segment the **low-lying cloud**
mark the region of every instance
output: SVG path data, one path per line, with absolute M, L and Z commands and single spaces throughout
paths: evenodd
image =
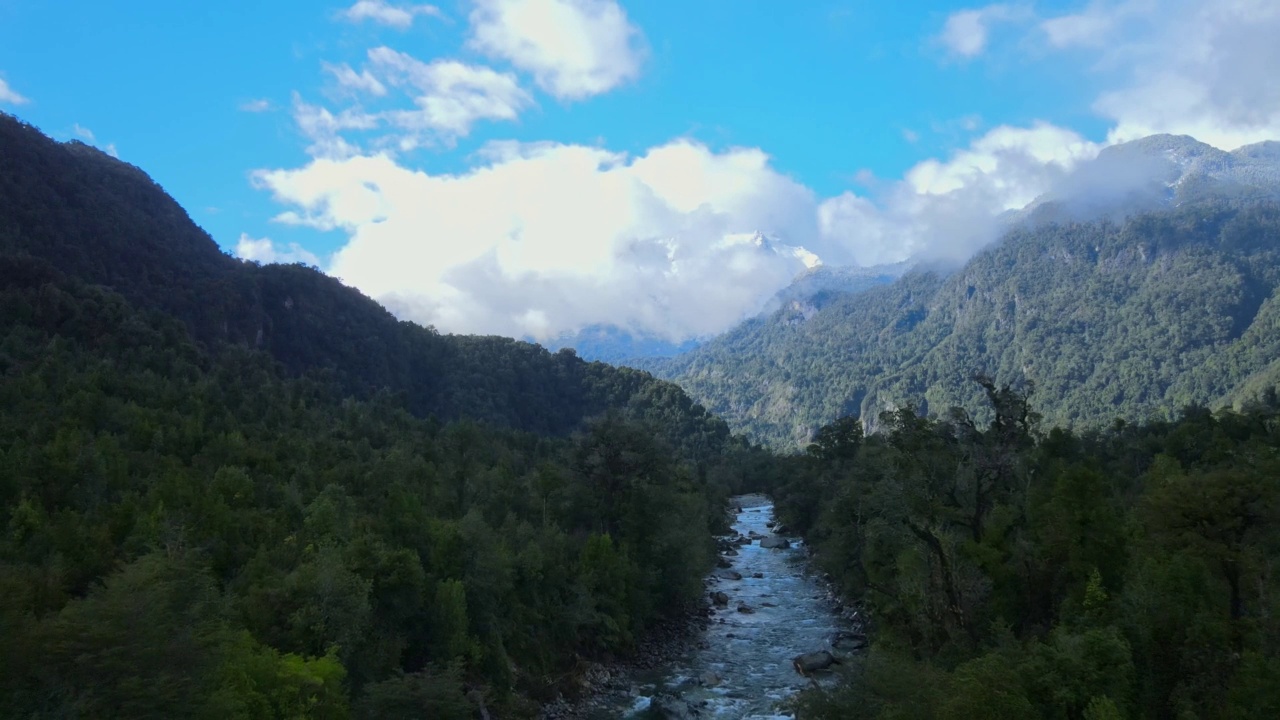
M 292 209 L 276 218 L 282 222 L 346 231 L 350 241 L 332 257 L 328 271 L 386 303 L 401 316 L 445 330 L 549 338 L 600 322 L 674 340 L 717 333 L 738 322 L 816 261 L 834 265 L 891 263 L 910 258 L 960 259 L 992 239 L 997 213 L 1027 204 L 1097 148 L 1066 130 L 1043 124 L 1027 129 L 998 127 L 949 160 L 925 162 L 872 198 L 847 193 L 827 200 L 773 168 L 766 153 L 750 147 L 716 151 L 691 140 L 677 140 L 636 157 L 584 145 L 495 143 L 485 148 L 483 164 L 461 175 L 434 175 L 405 167 L 387 154 L 316 160 L 301 169 L 261 171 L 255 181 Z

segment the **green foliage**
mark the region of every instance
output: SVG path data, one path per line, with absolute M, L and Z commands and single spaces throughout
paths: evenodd
M 980 377 L 989 405 L 983 426 L 957 408 L 942 418 L 922 416 L 909 407 L 881 415 L 882 432 L 866 437 L 849 457 L 817 453 L 780 460 L 791 469 L 775 493 L 784 520 L 806 533 L 819 564 L 867 614 L 876 640 L 846 684 L 835 690 L 808 692 L 798 703 L 806 717 L 895 718 L 1203 718 L 1269 717 L 1275 714 L 1280 576 L 1275 571 L 1280 549 L 1280 404 L 1259 402 L 1240 412 L 1186 407 L 1177 421 L 1115 425 L 1103 432 L 1040 431 L 1025 396 Z M 850 425 L 848 418 L 819 436 Z
M 1280 229 L 1280 206 L 1272 201 L 1215 201 L 1189 203 L 1177 209 L 1116 222 L 1046 224 L 1015 230 L 953 272 L 915 271 L 889 285 L 856 293 L 820 296 L 745 324 L 680 357 L 643 362 L 641 366 L 674 381 L 740 431 L 780 449 L 803 449 L 820 428 L 843 416 L 858 415 L 876 430 L 880 411 L 915 401 L 923 412 L 941 415 L 956 405 L 987 421 L 990 410 L 982 391 L 967 381 L 972 372 L 985 369 L 999 384 L 1033 383 L 1045 421 L 1064 428 L 1099 428 L 1118 418 L 1171 418 L 1186 404 L 1242 404 L 1276 387 L 1280 379 Z
M 356 400 L 323 374 L 291 378 L 263 353 L 225 345 L 214 352 L 192 344 L 181 324 L 158 313 L 138 314 L 119 295 L 53 275 L 0 290 L 0 624 L 7 639 L 0 660 L 25 670 L 0 679 L 0 697 L 15 714 L 154 717 L 307 717 L 467 715 L 482 698 L 512 716 L 528 711 L 520 697 L 545 697 L 561 690 L 585 657 L 627 653 L 649 625 L 689 608 L 714 557 L 710 536 L 729 488 L 707 477 L 743 482 L 740 469 L 764 456 L 746 446 L 671 444 L 664 439 L 689 416 L 671 397 L 649 396 L 635 414 L 621 407 L 562 439 L 463 421 L 442 423 L 415 418 L 386 395 Z

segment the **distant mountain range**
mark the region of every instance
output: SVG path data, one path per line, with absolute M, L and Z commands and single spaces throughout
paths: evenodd
M 955 404 L 981 414 L 981 398 L 969 376 L 986 373 L 1000 382 L 1035 385 L 1033 401 L 1050 423 L 1078 426 L 1107 424 L 1118 418 L 1159 417 L 1186 404 L 1238 404 L 1280 381 L 1280 143 L 1269 142 L 1223 152 L 1187 137 L 1156 136 L 1108 148 L 1049 194 L 1006 218 L 1010 231 L 958 270 L 914 269 L 893 280 L 892 273 L 844 274 L 867 279 L 866 285 L 828 288 L 819 283 L 794 285 L 771 312 L 675 358 L 635 360 L 632 364 L 674 381 L 733 426 L 779 447 L 804 445 L 818 427 L 842 415 L 858 414 L 873 428 L 879 412 L 907 402 L 940 414 Z
M 799 274 L 792 283 L 770 298 L 756 317 L 767 317 L 785 308 L 802 316 L 815 312 L 825 300 L 842 294 L 859 292 L 892 282 L 913 267 L 913 263 L 902 263 L 864 268 L 849 267 L 841 268 L 817 264 Z M 648 360 L 673 357 L 693 350 L 714 338 L 694 338 L 677 342 L 608 325 L 593 325 L 574 333 L 569 333 L 542 344 L 552 351 L 570 347 L 583 359 L 630 365 L 642 365 Z

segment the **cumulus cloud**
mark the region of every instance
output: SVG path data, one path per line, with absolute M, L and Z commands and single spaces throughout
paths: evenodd
M 911 258 L 961 259 L 994 238 L 997 213 L 1027 203 L 1096 152 L 1096 147 L 1071 132 L 1044 123 L 1028 128 L 998 127 L 944 161 L 923 162 L 900 181 L 885 184 L 873 196 L 843 195 L 827 200 L 772 167 L 768 155 L 756 148 L 735 148 L 719 152 L 687 139 L 676 140 L 634 156 L 597 147 L 551 143 L 491 143 L 479 155 L 482 164 L 459 175 L 435 175 L 405 167 L 387 154 L 315 160 L 301 169 L 258 171 L 254 181 L 289 208 L 277 221 L 345 232 L 349 241 L 334 256 L 328 271 L 377 298 L 401 316 L 448 331 L 494 333 L 545 339 L 600 322 L 674 340 L 719 333 L 752 313 L 799 272 L 819 262 L 835 265 L 889 263 Z
M 256 239 L 242 232 L 233 251 L 236 257 L 264 264 L 277 263 L 292 263 L 301 262 L 314 266 L 319 266 L 319 261 L 317 257 L 303 248 L 297 243 L 291 243 L 283 250 L 277 248 L 273 241 L 268 238 Z
M 382 0 L 359 0 L 350 7 L 341 12 L 340 16 L 350 22 L 370 21 L 403 30 L 410 27 L 418 16 L 443 17 L 443 13 L 435 6 L 423 4 L 417 5 L 393 5 Z
M 692 141 L 678 140 L 635 157 L 581 145 L 504 143 L 487 148 L 485 164 L 461 175 L 433 175 L 405 168 L 385 155 L 315 161 L 301 169 L 260 172 L 256 182 L 296 209 L 280 220 L 345 230 L 351 239 L 334 257 L 328 271 L 380 299 L 403 316 L 448 330 L 548 337 L 600 321 L 677 339 L 723 331 L 814 260 L 784 243 L 754 235 L 756 230 L 781 236 L 817 238 L 813 192 L 772 169 L 765 153 L 748 148 L 718 153 Z
M 629 20 L 624 10 L 613 0 L 477 0 L 470 17 L 471 27 L 469 46 L 492 57 L 507 61 L 520 70 L 532 74 L 538 86 L 557 98 L 573 100 L 599 94 L 636 78 L 640 73 L 644 55 L 642 34 Z
M 475 166 L 456 174 L 434 174 L 410 167 L 397 151 L 464 135 L 480 120 L 513 120 L 534 101 L 511 74 L 450 60 L 424 62 L 385 47 L 370 50 L 365 67 L 334 66 L 329 73 L 365 100 L 411 98 L 413 109 L 356 106 L 334 111 L 295 100 L 299 126 L 312 142 L 313 160 L 302 168 L 258 171 L 253 181 L 285 207 L 276 221 L 345 233 L 347 240 L 326 269 L 377 298 L 402 317 L 454 332 L 495 333 L 548 339 L 598 323 L 674 340 L 719 333 L 754 312 L 798 272 L 814 264 L 873 265 L 912 259 L 961 261 L 997 237 L 1004 215 L 1046 194 L 1058 196 L 1140 186 L 1145 177 L 1123 177 L 1092 161 L 1111 142 L 1156 132 L 1185 132 L 1224 148 L 1280 134 L 1280 91 L 1267 76 L 1280 63 L 1280 7 L 1261 0 L 1180 0 L 1156 13 L 1154 0 L 1095 0 L 1069 15 L 1038 17 L 1025 5 L 995 5 L 952 15 L 941 39 L 958 57 L 975 57 L 987 49 L 994 23 L 1020 25 L 1046 46 L 1091 58 L 1093 73 L 1110 88 L 1100 93 L 1095 109 L 1115 124 L 1105 143 L 1045 122 L 988 129 L 976 115 L 933 128 L 955 139 L 983 133 L 947 155 L 919 163 L 896 180 L 862 179 L 867 189 L 825 198 L 773 168 L 766 152 L 752 148 L 718 150 L 681 138 L 632 156 L 600 147 L 550 142 L 491 142 L 474 155 Z M 559 98 L 584 97 L 634 77 L 640 64 L 610 67 L 603 49 L 638 42 L 624 14 L 611 3 L 481 1 L 473 17 L 473 46 L 510 62 Z M 578 44 L 574 23 L 558 42 L 534 21 L 566 8 L 615 29 Z M 274 257 L 301 251 L 243 237 L 241 256 Z
M 29 99 L 20 94 L 9 85 L 3 77 L 0 77 L 0 104 L 21 105 L 29 103 Z
M 1026 6 L 1007 4 L 994 4 L 976 9 L 969 9 L 955 12 L 948 16 L 938 40 L 954 55 L 964 58 L 972 58 L 982 54 L 987 48 L 991 27 L 996 23 L 1024 20 L 1030 16 L 1031 12 Z

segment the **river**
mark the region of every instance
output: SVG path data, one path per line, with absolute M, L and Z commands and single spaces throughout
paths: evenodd
M 734 548 L 737 554 L 725 558 L 742 580 L 719 577 L 730 573 L 720 570 L 708 579 L 708 592 L 723 591 L 729 598 L 728 606 L 717 607 L 704 636 L 683 656 L 648 675 L 631 678 L 631 692 L 590 713 L 591 720 L 651 717 L 650 704 L 678 704 L 681 710 L 690 708 L 692 717 L 755 720 L 790 717 L 777 709 L 780 702 L 812 682 L 797 673 L 791 660 L 798 654 L 831 649 L 833 636 L 854 629 L 839 613 L 820 580 L 811 573 L 801 539 L 789 536 L 789 549 L 765 549 L 758 540 Z M 773 506 L 764 496 L 743 496 L 734 500 L 740 509 L 732 528 L 741 536 L 772 535 Z M 745 603 L 753 612 L 739 612 L 739 603 Z M 668 717 L 683 717 L 678 711 Z

